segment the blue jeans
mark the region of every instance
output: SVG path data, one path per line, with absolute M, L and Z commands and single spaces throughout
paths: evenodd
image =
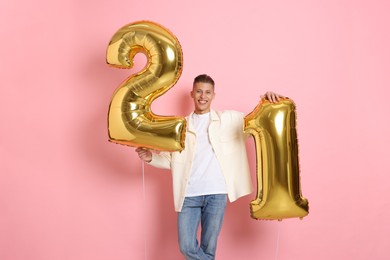
M 227 202 L 227 198 L 226 194 L 216 194 L 212 195 L 208 195 L 192 197 L 186 197 L 183 204 L 182 211 L 178 213 L 178 235 L 180 250 L 187 260 L 206 260 L 215 259 L 217 241 L 222 225 L 225 210 Z M 200 223 L 201 227 L 200 246 L 197 238 L 197 231 Z

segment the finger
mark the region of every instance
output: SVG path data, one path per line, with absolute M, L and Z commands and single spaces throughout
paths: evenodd
M 266 96 L 267 100 L 271 101 L 272 103 L 272 97 L 270 92 L 266 92 Z
M 270 93 L 269 97 L 270 95 L 270 98 L 269 99 L 271 103 L 277 102 L 276 101 L 276 97 L 274 93 Z
M 143 160 L 145 159 L 146 155 L 144 154 L 138 154 L 139 158 Z
M 138 153 L 140 157 L 144 156 L 148 153 L 144 150 L 143 150 Z
M 147 151 L 147 149 L 143 147 L 137 147 L 135 151 L 138 153 L 138 152 Z

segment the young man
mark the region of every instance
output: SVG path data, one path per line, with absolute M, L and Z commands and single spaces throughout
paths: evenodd
M 142 148 L 137 148 L 136 151 L 141 159 L 153 166 L 160 168 L 171 169 L 172 174 L 175 209 L 178 213 L 178 236 L 181 253 L 188 259 L 206 260 L 215 258 L 217 241 L 222 225 L 227 199 L 232 202 L 239 198 L 252 192 L 252 186 L 245 144 L 246 136 L 243 132 L 243 124 L 244 114 L 236 111 L 216 111 L 210 108 L 215 95 L 214 88 L 214 81 L 210 76 L 203 74 L 195 77 L 191 94 L 194 104 L 194 112 L 187 117 L 187 127 L 185 143 L 185 149 L 180 152 L 162 152 L 158 154 Z M 264 97 L 273 102 L 278 101 L 281 96 L 272 92 L 267 92 Z M 200 224 L 201 230 L 200 245 L 197 239 L 197 231 Z

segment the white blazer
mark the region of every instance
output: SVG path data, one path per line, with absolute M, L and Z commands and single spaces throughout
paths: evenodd
M 229 201 L 232 202 L 243 196 L 252 192 L 252 184 L 246 150 L 245 141 L 247 136 L 243 131 L 243 113 L 230 110 L 222 112 L 211 110 L 211 121 L 208 129 L 210 141 L 221 167 L 226 182 Z M 184 150 L 180 152 L 169 152 L 153 153 L 152 160 L 149 164 L 156 167 L 166 169 L 171 169 L 172 175 L 174 200 L 175 210 L 180 212 L 185 198 L 187 184 L 189 179 L 195 151 L 196 139 L 196 134 L 191 123 L 192 113 L 186 117 L 188 123 L 187 127 Z

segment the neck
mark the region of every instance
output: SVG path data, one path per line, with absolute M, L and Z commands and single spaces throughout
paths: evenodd
M 202 115 L 200 114 L 206 114 L 210 112 L 210 110 L 204 111 L 196 111 L 195 109 L 194 114 Z

